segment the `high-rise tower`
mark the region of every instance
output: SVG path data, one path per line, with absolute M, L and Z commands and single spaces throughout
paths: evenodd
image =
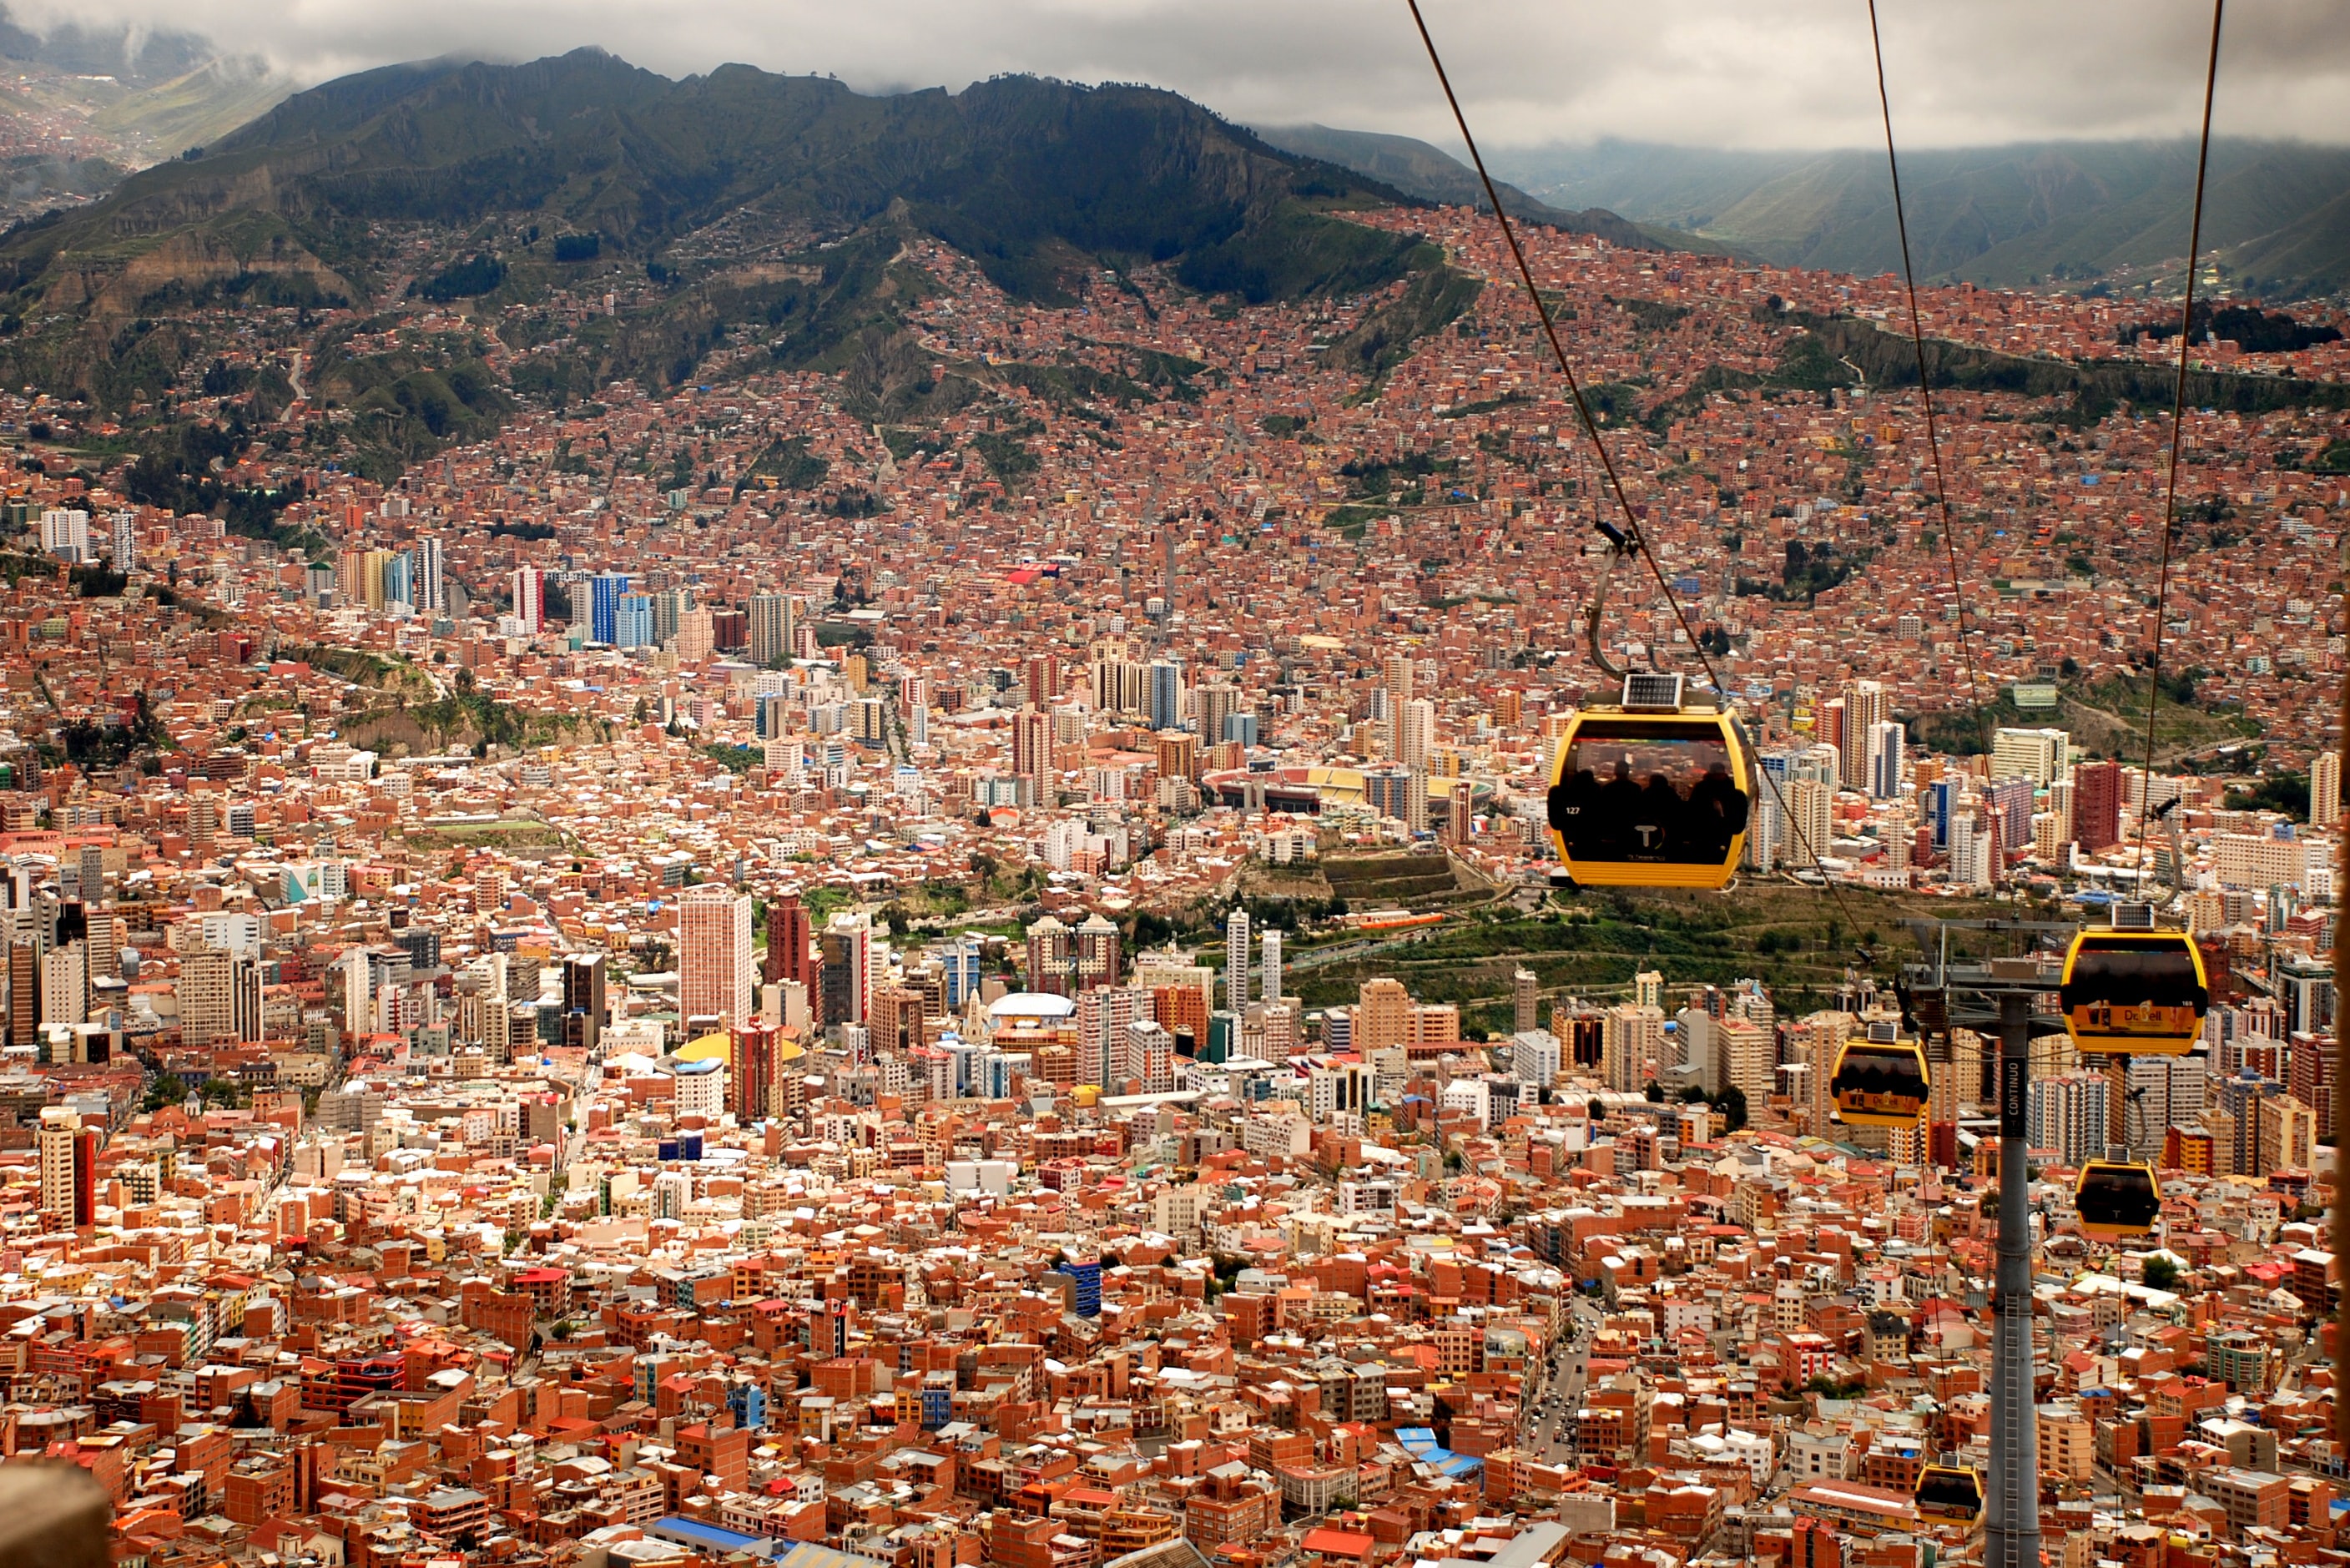
M 790 598 L 781 593 L 759 593 L 750 597 L 748 617 L 749 650 L 752 662 L 767 668 L 786 663 L 794 655 L 794 618 Z
M 1866 790 L 1870 783 L 1869 743 L 1876 732 L 1876 726 L 1891 718 L 1884 685 L 1871 679 L 1852 681 L 1844 696 L 1843 737 L 1831 736 L 1842 748 L 1840 760 L 1841 782 L 1847 788 Z
M 597 1050 L 607 1009 L 607 979 L 602 954 L 573 954 L 566 959 L 563 971 L 563 1000 L 565 1018 L 565 1044 Z
M 1161 732 L 1184 728 L 1187 715 L 1185 711 L 1183 669 L 1180 660 L 1164 658 L 1151 662 L 1148 669 L 1148 711 L 1150 729 Z
M 78 1114 L 57 1106 L 43 1110 L 37 1137 L 41 1213 L 68 1226 L 78 1227 L 94 1222 L 96 1133 L 84 1128 Z
M 1407 768 L 1424 773 L 1428 770 L 1434 745 L 1435 717 L 1433 702 L 1421 697 L 1405 701 L 1399 715 L 1397 757 Z
M 768 982 L 793 981 L 813 988 L 812 930 L 806 908 L 795 894 L 787 894 L 771 902 L 767 911 L 767 944 L 762 979 Z
M 1226 925 L 1226 1008 L 1237 1014 L 1245 1008 L 1250 998 L 1250 950 L 1251 920 L 1245 909 L 1235 907 L 1229 915 Z
M 2312 760 L 2310 791 L 2311 798 L 2310 821 L 2313 827 L 2331 826 L 2342 815 L 2341 763 L 2339 755 L 2330 749 L 2320 751 Z
M 1047 782 L 1053 775 L 1050 715 L 1031 706 L 1014 712 L 1012 717 L 1012 771 L 1016 776 L 1031 780 L 1031 797 L 1036 803 L 1048 804 Z
M 620 599 L 629 592 L 629 579 L 627 574 L 602 573 L 590 579 L 590 640 L 608 646 L 615 642 Z
M 752 898 L 719 884 L 687 888 L 679 901 L 679 1005 L 681 1024 L 701 1017 L 719 1017 L 725 1027 L 738 1027 L 753 1022 L 754 981 L 752 950 Z

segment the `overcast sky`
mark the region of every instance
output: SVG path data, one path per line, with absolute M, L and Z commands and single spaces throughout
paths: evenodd
M 450 54 L 515 60 L 593 44 L 673 77 L 738 60 L 777 71 L 833 73 L 865 91 L 965 83 L 1001 72 L 1035 72 L 1079 81 L 1137 80 L 1175 88 L 1246 123 L 1308 121 L 1411 134 L 1458 146 L 1401 0 L 12 0 L 28 26 L 71 20 L 200 30 L 228 49 L 258 53 L 307 82 L 371 65 Z M 1811 147 L 1874 143 L 1880 138 L 1863 0 L 1422 0 L 1479 137 L 1497 146 L 1611 136 L 1710 146 Z M 1909 146 L 1981 144 L 2031 139 L 2187 134 L 2198 115 L 2210 6 L 2176 0 L 1880 0 L 1898 132 Z M 2238 0 L 2223 47 L 2216 128 L 2222 133 L 2350 141 L 2350 0 Z

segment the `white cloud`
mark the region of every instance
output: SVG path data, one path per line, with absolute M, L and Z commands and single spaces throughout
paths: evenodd
M 21 22 L 194 29 L 315 82 L 353 68 L 448 54 L 516 60 L 592 44 L 672 77 L 737 60 L 778 71 L 834 73 L 864 91 L 966 82 L 1024 70 L 1084 81 L 1145 81 L 1180 90 L 1237 119 L 1263 123 L 1306 120 L 1417 135 L 1449 147 L 1456 140 L 1402 0 L 16 0 Z M 1479 137 L 1497 146 L 1614 136 L 1698 145 L 1773 147 L 1874 144 L 1879 136 L 1864 0 L 1423 0 Z M 2197 0 L 1880 0 L 1898 130 L 1907 145 L 1975 145 L 2039 138 L 2178 135 L 2194 128 L 2210 11 Z M 2340 0 L 2267 0 L 2232 12 L 2223 55 L 2216 127 L 2221 133 L 2350 141 L 2350 33 Z

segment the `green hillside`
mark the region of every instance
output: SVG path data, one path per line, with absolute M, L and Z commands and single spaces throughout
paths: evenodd
M 218 58 L 170 79 L 157 82 L 98 110 L 91 118 L 93 126 L 110 134 L 148 139 L 164 156 L 176 157 L 190 147 L 202 147 L 231 132 L 284 100 L 294 89 L 294 83 L 258 61 Z
M 562 403 L 623 379 L 659 392 L 693 377 L 722 346 L 765 345 L 756 363 L 840 371 L 858 409 L 894 423 L 950 412 L 984 389 L 967 375 L 943 375 L 905 327 L 906 309 L 939 286 L 904 251 L 928 235 L 962 252 L 1014 298 L 1062 303 L 1099 272 L 1158 265 L 1186 287 L 1249 302 L 1367 294 L 1401 280 L 1411 286 L 1373 313 L 1341 359 L 1376 377 L 1415 338 L 1454 319 L 1477 292 L 1432 244 L 1348 217 L 1414 202 L 1400 191 L 1339 166 L 1280 151 L 1175 94 L 1003 77 L 966 88 L 866 97 L 827 78 L 778 76 L 738 65 L 673 81 L 592 49 L 516 66 L 439 62 L 372 70 L 295 95 L 181 157 L 128 176 L 103 202 L 36 218 L 0 236 L 0 379 L 81 391 L 103 412 L 123 416 L 219 353 L 217 306 L 232 300 L 296 313 L 349 308 L 309 342 L 309 397 L 371 417 L 315 435 L 357 470 L 380 475 L 494 424 L 517 395 Z M 588 284 L 619 292 L 619 307 L 554 329 L 536 319 L 389 349 L 381 335 L 423 304 L 484 318 Z M 212 88 L 182 77 L 147 96 L 145 109 L 192 136 Z M 530 350 L 559 335 L 564 352 L 518 356 L 484 377 L 498 350 Z
M 2191 141 L 2046 142 L 1986 149 L 1927 149 L 1904 154 L 1903 171 L 1914 256 L 1921 277 L 2014 286 L 2175 287 L 2186 246 L 2196 151 Z M 1899 255 L 1885 159 L 1875 148 L 1821 152 L 1726 152 L 1603 141 L 1591 146 L 1515 150 L 1497 161 L 1540 198 L 1555 203 L 1602 202 L 1644 223 L 1668 225 L 1749 250 L 1773 262 L 1868 274 L 1898 268 Z M 2284 297 L 2336 291 L 2350 283 L 2350 149 L 2222 139 L 2213 146 L 2205 222 L 2207 243 L 2225 278 L 2237 288 Z
M 898 208 L 916 226 L 971 254 L 1003 288 L 1024 297 L 1053 297 L 1068 270 L 1107 260 L 1170 262 L 1200 286 L 1263 297 L 1368 286 L 1400 275 L 1411 242 L 1331 219 L 1330 212 L 1392 203 L 1399 193 L 1349 171 L 1282 154 L 1176 95 L 1139 88 L 1085 88 L 1028 78 L 999 78 L 967 89 L 865 98 L 827 78 L 779 77 L 738 65 L 675 83 L 591 49 L 516 67 L 439 63 L 365 72 L 293 97 L 193 159 L 141 171 L 101 206 L 16 233 L 0 249 L 17 288 L 50 293 L 62 271 L 79 274 L 68 294 L 104 296 L 107 269 L 232 214 L 270 214 L 321 265 L 364 290 L 385 282 L 370 225 L 405 221 L 465 227 L 499 215 L 593 234 L 619 253 L 649 255 L 723 214 L 782 230 L 847 232 Z

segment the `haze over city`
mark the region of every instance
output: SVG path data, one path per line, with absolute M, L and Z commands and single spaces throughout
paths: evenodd
M 0 24 L 0 1554 L 130 1568 L 2317 1568 L 2343 1550 L 2336 1136 L 2350 382 L 2350 41 L 2333 5 L 1443 7 L 1334 5 L 356 6 L 15 3 Z
M 224 54 L 257 56 L 306 85 L 352 70 L 442 56 L 516 61 L 594 45 L 673 77 L 737 61 L 780 72 L 835 75 L 863 92 L 897 92 L 1018 73 L 1165 86 L 1245 123 L 1321 123 L 1419 136 L 1455 151 L 1451 127 L 1428 78 L 1406 8 L 1321 0 L 1276 6 L 1003 0 L 944 5 L 915 0 L 852 8 L 803 4 L 422 4 L 400 6 L 204 0 L 16 0 L 11 11 L 29 29 L 200 34 Z M 1678 0 L 1661 6 L 1467 5 L 1431 16 L 1482 134 L 1499 146 L 1618 138 L 1692 146 L 1778 149 L 1877 145 L 1866 10 L 1842 0 L 1746 5 Z M 2046 5 L 2006 0 L 1961 9 L 1886 7 L 1887 64 L 1915 146 L 1983 146 L 2026 140 L 2185 136 L 2197 127 L 2209 12 L 2187 0 Z M 2339 143 L 2350 136 L 2350 51 L 2337 6 L 2315 0 L 2241 7 L 2230 23 L 2222 133 Z

